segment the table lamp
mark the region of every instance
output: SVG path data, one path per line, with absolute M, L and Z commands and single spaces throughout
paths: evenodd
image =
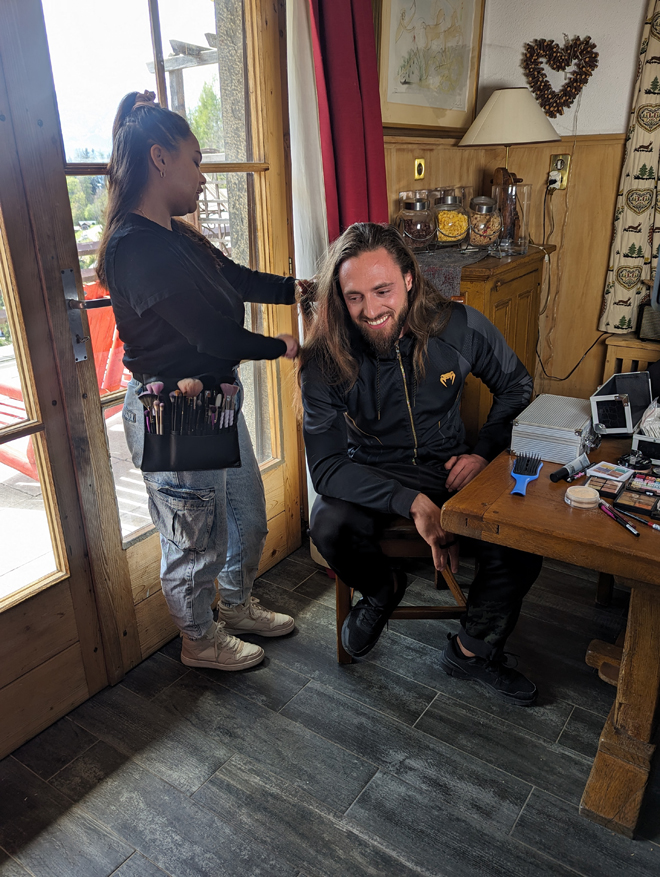
M 460 142 L 458 146 L 497 145 L 506 145 L 505 169 L 508 173 L 509 149 L 511 145 L 525 143 L 547 142 L 561 139 L 532 94 L 526 87 L 500 89 L 494 91 Z
M 522 211 L 523 203 L 519 203 L 519 195 L 524 195 L 524 200 L 531 198 L 531 187 L 516 187 L 524 181 L 508 169 L 509 147 L 514 144 L 555 141 L 561 139 L 528 88 L 520 87 L 494 91 L 458 145 L 469 146 L 502 145 L 506 146 L 505 166 L 496 168 L 493 177 L 494 193 L 498 193 L 498 205 L 502 213 L 502 228 L 500 248 L 510 252 L 526 253 L 528 235 L 526 229 L 529 218 L 529 210 Z

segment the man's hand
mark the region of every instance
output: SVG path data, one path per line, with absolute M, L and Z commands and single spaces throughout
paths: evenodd
M 444 570 L 449 560 L 451 572 L 458 573 L 459 547 L 454 535 L 444 531 L 440 524 L 440 518 L 441 510 L 426 495 L 419 493 L 413 502 L 410 510 L 412 518 L 419 533 L 426 542 L 431 546 L 435 568 L 440 571 Z
M 281 334 L 276 337 L 283 341 L 287 344 L 287 349 L 283 356 L 288 359 L 293 359 L 297 356 L 299 348 L 298 341 L 292 336 L 288 334 Z
M 488 465 L 488 461 L 482 457 L 475 454 L 464 454 L 451 457 L 445 464 L 445 469 L 449 470 L 449 474 L 446 481 L 446 488 L 451 491 L 456 491 L 467 485 L 473 479 Z

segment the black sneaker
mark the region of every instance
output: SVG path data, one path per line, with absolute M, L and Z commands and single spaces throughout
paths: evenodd
M 463 679 L 468 679 L 479 682 L 499 697 L 519 706 L 532 706 L 537 696 L 537 687 L 521 673 L 506 664 L 507 656 L 485 659 L 477 656 L 468 657 L 463 654 L 457 643 L 457 636 L 451 637 L 441 656 L 440 661 L 442 667 L 448 675 Z
M 391 614 L 401 601 L 405 592 L 406 584 L 406 577 L 404 572 L 396 571 L 397 587 L 394 593 L 389 593 L 384 599 L 380 599 L 376 596 L 366 596 L 361 598 L 350 611 L 342 626 L 341 641 L 346 652 L 352 657 L 361 657 L 367 654 L 375 645 Z

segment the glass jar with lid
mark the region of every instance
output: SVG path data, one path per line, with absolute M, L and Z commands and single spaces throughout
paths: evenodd
M 436 199 L 434 210 L 435 214 L 436 232 L 437 243 L 442 246 L 456 245 L 464 241 L 468 233 L 469 221 L 467 212 L 463 206 L 460 197 L 453 195 L 444 195 Z
M 395 220 L 395 225 L 405 241 L 411 249 L 418 250 L 427 248 L 435 240 L 436 226 L 433 213 L 430 209 L 429 201 L 425 199 L 416 199 L 405 201 Z
M 423 189 L 411 190 L 400 191 L 398 194 L 398 211 L 402 210 L 406 201 L 429 200 L 431 207 L 434 203 L 431 190 Z
M 501 215 L 498 209 L 496 199 L 485 196 L 476 196 L 469 202 L 469 211 L 470 229 L 468 242 L 471 247 L 484 248 L 491 246 L 498 240 L 502 226 Z

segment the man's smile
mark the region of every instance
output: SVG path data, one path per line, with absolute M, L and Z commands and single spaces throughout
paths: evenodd
M 378 327 L 382 325 L 391 318 L 391 315 L 388 313 L 372 320 L 366 317 L 361 318 L 367 325 L 371 327 Z

